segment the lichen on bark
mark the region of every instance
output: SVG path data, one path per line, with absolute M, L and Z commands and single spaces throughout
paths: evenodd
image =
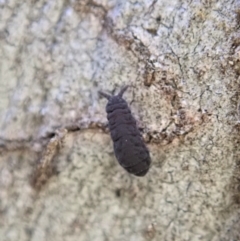
M 239 8 L 238 1 L 183 1 L 179 0 L 103 1 L 96 0 L 80 1 L 76 0 L 66 1 L 4 1 L 0 2 L 0 154 L 0 236 L 4 241 L 47 240 L 168 240 L 239 240 L 240 211 L 239 118 L 239 50 Z M 131 85 L 126 97 L 151 153 L 153 164 L 147 176 L 140 178 L 129 175 L 117 164 L 106 123 L 105 102 L 97 96 L 99 90 L 112 91 L 126 84 Z M 42 175 L 41 163 L 49 165 L 40 189 L 32 183 L 34 173 L 38 177 Z M 58 130 L 65 130 L 63 137 Z

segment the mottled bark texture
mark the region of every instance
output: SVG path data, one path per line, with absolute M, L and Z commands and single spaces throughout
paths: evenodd
M 175 241 L 201 240 L 208 241 L 240 240 L 240 161 L 239 157 L 240 129 L 239 99 L 240 87 L 240 3 L 236 0 L 205 0 L 201 1 L 183 0 L 151 0 L 129 1 L 117 0 L 61 1 L 32 1 L 0 0 L 0 199 L 0 241 L 43 241 L 47 240 L 106 241 L 158 240 Z M 105 100 L 98 97 L 98 90 L 111 91 L 127 84 L 131 86 L 125 96 L 137 121 L 152 156 L 152 166 L 146 176 L 141 178 L 130 175 L 119 166 L 115 158 L 109 132 L 106 126 Z

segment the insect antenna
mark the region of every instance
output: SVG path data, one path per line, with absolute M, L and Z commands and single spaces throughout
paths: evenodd
M 124 92 L 128 89 L 129 85 L 127 85 L 123 87 L 122 88 L 119 93 L 118 96 L 121 97 L 123 96 Z
M 99 90 L 99 94 L 109 100 L 112 96 L 104 92 L 100 91 Z

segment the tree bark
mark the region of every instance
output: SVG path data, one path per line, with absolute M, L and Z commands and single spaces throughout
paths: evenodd
M 186 241 L 190 240 L 219 241 L 240 240 L 240 201 L 239 120 L 240 30 L 240 6 L 238 1 L 225 0 L 185 1 L 177 0 L 103 1 L 97 0 L 77 1 L 9 1 L 1 0 L 0 5 L 0 160 L 0 236 L 3 241 L 86 240 L 128 240 L 147 240 Z M 128 102 L 151 153 L 152 166 L 148 174 L 141 178 L 128 174 L 116 161 L 108 129 L 105 110 L 106 100 L 99 97 L 98 90 L 116 94 L 121 87 L 127 84 L 131 86 L 123 96 Z

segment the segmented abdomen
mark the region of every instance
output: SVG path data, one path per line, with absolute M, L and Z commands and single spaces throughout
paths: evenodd
M 148 172 L 150 165 L 151 161 L 150 157 L 149 152 L 143 141 L 140 133 L 136 125 L 136 122 L 125 100 L 121 99 L 121 103 L 116 103 L 113 105 L 107 105 L 106 110 L 108 114 L 107 116 L 112 139 L 114 143 L 114 151 L 117 159 L 121 166 L 127 170 L 128 172 L 138 176 L 144 176 Z

